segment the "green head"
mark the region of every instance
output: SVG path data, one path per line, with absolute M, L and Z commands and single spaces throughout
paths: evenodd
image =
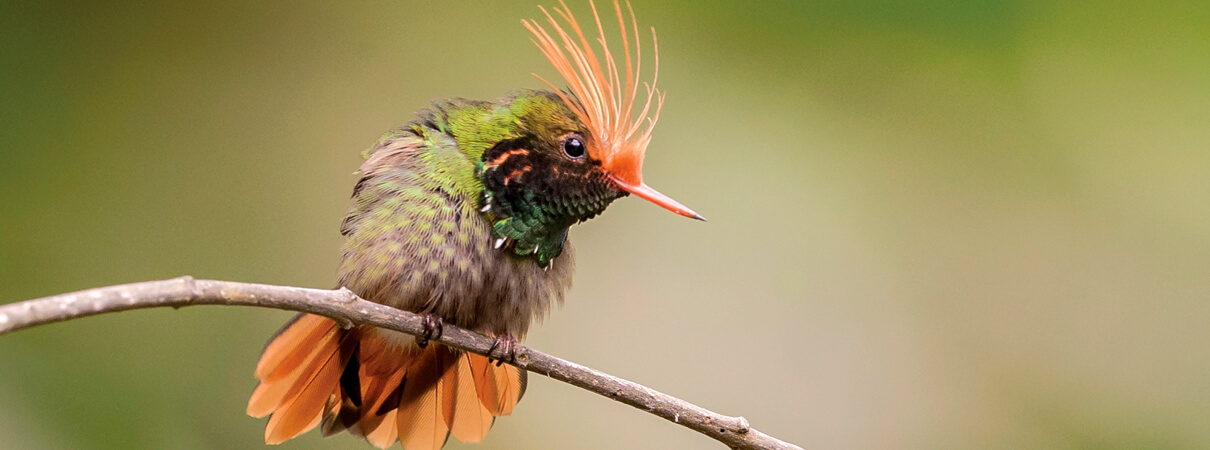
M 624 38 L 621 54 L 625 54 L 625 76 L 619 74 L 619 65 L 608 59 L 602 64 L 585 39 L 574 40 L 544 8 L 543 11 L 560 40 L 556 41 L 537 21 L 522 22 L 534 34 L 536 43 L 569 85 L 566 90 L 559 90 L 547 82 L 552 91 L 523 91 L 496 103 L 461 101 L 440 104 L 426 118 L 428 125 L 453 135 L 463 153 L 478 161 L 475 174 L 482 185 L 481 210 L 492 223 L 497 247 L 509 249 L 519 255 L 535 255 L 539 264 L 545 265 L 560 254 L 570 226 L 600 214 L 613 200 L 633 193 L 679 214 L 704 221 L 700 215 L 643 183 L 640 167 L 663 101 L 653 79 L 646 91 L 646 102 L 637 118 L 631 112 L 637 108 L 639 69 L 631 63 L 641 61 L 636 27 L 618 23 L 623 37 L 634 31 L 635 53 L 631 54 L 630 41 Z M 578 35 L 581 28 L 565 6 L 557 11 Z M 595 14 L 601 46 L 607 45 L 599 16 Z M 614 2 L 616 17 L 623 18 L 619 4 Z M 611 59 L 612 55 L 604 46 L 601 53 Z
M 535 254 L 540 265 L 545 265 L 560 254 L 569 228 L 575 224 L 600 214 L 615 199 L 628 194 L 609 178 L 600 161 L 588 152 L 589 130 L 555 93 L 531 92 L 515 96 L 506 102 L 514 127 L 508 138 L 497 141 L 483 152 L 477 173 L 483 185 L 482 211 L 491 218 L 498 246 L 510 245 L 513 252 L 522 255 Z

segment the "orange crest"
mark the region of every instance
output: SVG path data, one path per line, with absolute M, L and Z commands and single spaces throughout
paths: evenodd
M 589 149 L 593 157 L 602 161 L 602 167 L 620 182 L 636 186 L 642 184 L 641 169 L 643 158 L 664 99 L 655 86 L 658 75 L 658 45 L 652 28 L 655 68 L 650 84 L 644 82 L 646 99 L 641 112 L 635 116 L 632 111 L 639 100 L 639 78 L 641 74 L 641 42 L 633 11 L 628 2 L 630 22 L 628 26 L 618 1 L 613 2 L 621 36 L 624 59 L 624 81 L 607 42 L 603 25 L 594 3 L 590 0 L 598 32 L 596 38 L 603 56 L 603 64 L 566 4 L 560 0 L 560 8 L 553 9 L 566 23 L 571 32 L 566 31 L 547 9 L 539 6 L 558 38 L 553 37 L 535 20 L 522 20 L 523 25 L 536 37 L 535 43 L 567 83 L 573 99 L 541 77 L 537 77 L 558 94 L 588 127 L 592 134 Z M 632 56 L 631 39 L 635 45 Z
M 522 20 L 523 25 L 535 36 L 535 43 L 567 83 L 573 98 L 540 76 L 534 74 L 556 93 L 590 130 L 588 150 L 591 156 L 601 161 L 601 166 L 619 189 L 643 198 L 683 216 L 704 220 L 699 214 L 643 183 L 641 170 L 645 152 L 665 97 L 655 86 L 658 76 L 658 44 L 652 28 L 654 63 L 653 77 L 650 83 L 643 82 L 646 97 L 643 107 L 636 116 L 633 112 L 639 100 L 639 80 L 641 73 L 641 42 L 633 10 L 627 2 L 630 21 L 629 28 L 617 0 L 613 2 L 622 42 L 624 58 L 624 81 L 606 38 L 604 28 L 594 3 L 590 2 L 598 32 L 596 38 L 603 56 L 604 66 L 583 31 L 565 3 L 560 0 L 560 8 L 553 9 L 566 23 L 571 32 L 567 32 L 549 11 L 539 6 L 558 38 L 553 37 L 535 20 Z M 631 39 L 635 46 L 631 55 Z

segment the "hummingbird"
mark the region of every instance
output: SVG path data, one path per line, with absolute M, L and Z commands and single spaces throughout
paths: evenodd
M 597 30 L 589 37 L 564 2 L 549 11 L 539 6 L 550 31 L 535 19 L 521 21 L 567 86 L 563 90 L 535 74 L 549 90 L 522 90 L 495 101 L 456 99 L 434 101 L 431 108 L 419 111 L 416 120 L 387 132 L 365 154 L 352 195 L 352 205 L 339 230 L 344 237 L 338 282 L 364 299 L 422 315 L 425 332 L 420 337 L 363 325 L 345 329 L 323 316 L 300 314 L 285 325 L 267 344 L 254 371 L 259 383 L 249 399 L 247 413 L 254 417 L 270 416 L 265 429 L 265 443 L 278 444 L 320 426 L 324 437 L 347 431 L 383 449 L 399 441 L 406 450 L 441 449 L 451 436 L 462 442 L 482 442 L 496 417 L 511 414 L 526 390 L 526 372 L 512 365 L 516 341 L 555 304 L 561 304 L 570 285 L 574 267 L 569 228 L 601 214 L 612 201 L 633 194 L 683 216 L 704 220 L 699 214 L 643 183 L 641 166 L 665 97 L 654 85 L 658 78 L 658 43 L 651 29 L 654 67 L 651 83 L 641 83 L 642 47 L 633 9 L 612 2 L 621 40 L 620 55 L 612 54 L 597 6 L 590 1 Z M 496 360 L 429 342 L 448 323 L 493 337 Z

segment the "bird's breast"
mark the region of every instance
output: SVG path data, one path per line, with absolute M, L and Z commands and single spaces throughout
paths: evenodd
M 548 269 L 540 266 L 532 255 L 517 255 L 507 248 L 497 248 L 490 223 L 480 210 L 479 193 L 455 182 L 459 172 L 472 167 L 458 167 L 458 159 L 430 157 L 432 149 L 416 148 L 412 141 L 397 144 L 403 149 L 382 158 L 387 167 L 371 167 L 355 189 L 354 206 L 342 229 L 346 235 L 339 272 L 341 284 L 369 300 L 413 312 L 433 313 L 458 326 L 494 334 L 510 334 L 518 338 L 524 335 L 532 321 L 545 315 L 552 304 L 561 302 L 570 284 L 573 269 L 573 252 L 569 243 Z M 389 142 L 379 146 L 375 153 L 392 150 Z M 434 161 L 445 166 L 433 167 Z

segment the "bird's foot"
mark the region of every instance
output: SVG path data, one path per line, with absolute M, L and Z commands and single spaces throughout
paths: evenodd
M 431 313 L 422 313 L 421 317 L 423 333 L 415 338 L 417 346 L 422 349 L 426 348 L 430 339 L 436 339 L 440 338 L 443 332 L 443 319 Z
M 508 334 L 502 334 L 495 337 L 491 346 L 488 351 L 489 357 L 489 361 L 495 360 L 497 367 L 506 362 L 510 363 L 515 363 L 516 359 L 516 350 L 517 342 L 515 338 Z

